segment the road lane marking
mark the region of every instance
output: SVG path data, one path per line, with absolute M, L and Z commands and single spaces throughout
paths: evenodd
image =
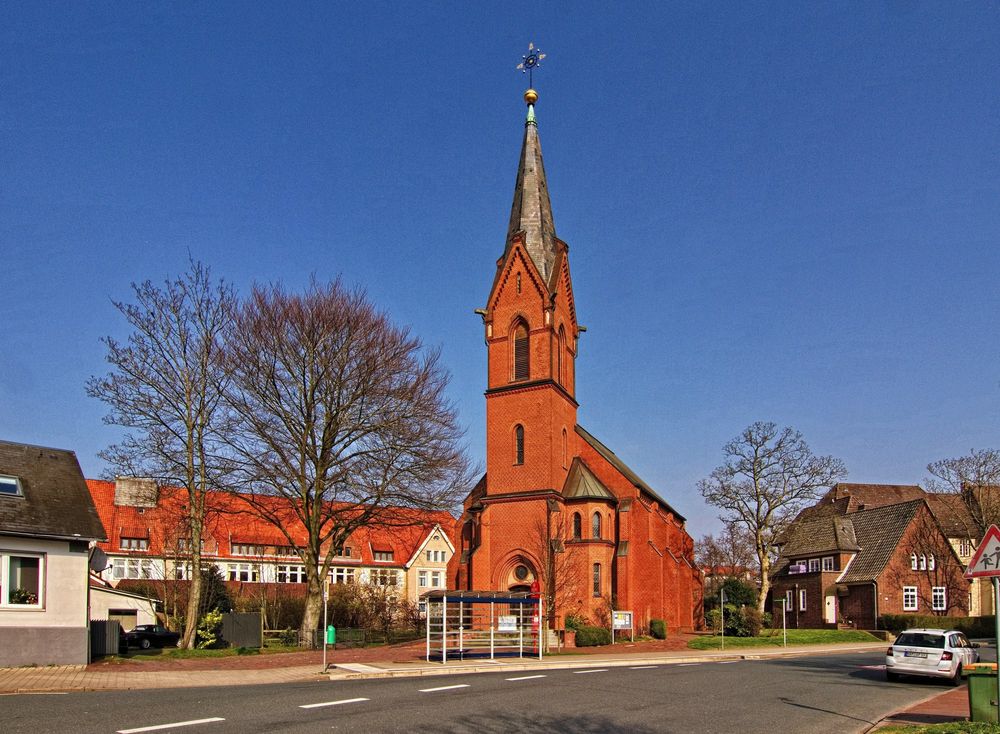
M 351 699 L 347 699 L 335 701 L 310 704 L 298 706 L 301 708 L 307 709 L 331 706 L 361 702 L 369 701 L 371 699 L 365 698 L 355 698 Z
M 683 664 L 678 664 L 679 667 L 692 666 L 696 666 L 701 664 L 699 663 L 681 663 Z
M 151 726 L 135 728 L 123 730 L 118 730 L 116 734 L 137 734 L 141 732 L 169 729 L 208 723 L 221 722 L 226 720 L 224 718 L 214 717 L 208 718 Z
M 586 670 L 582 670 L 574 671 L 574 674 L 584 674 L 602 672 L 607 672 L 608 669 L 590 669 Z
M 658 667 L 659 666 L 652 665 L 648 665 L 646 666 L 632 666 L 629 668 L 633 670 L 637 670 L 654 669 Z
M 505 681 L 519 681 L 535 679 L 544 678 L 547 676 L 543 674 L 537 675 L 531 675 L 518 677 L 506 678 Z
M 442 691 L 449 690 L 459 689 L 469 687 L 469 684 L 459 684 L 457 685 L 445 686 L 426 689 L 420 689 L 419 692 L 423 692 L 425 693 Z
M 739 662 L 734 660 L 732 661 L 719 661 L 718 664 L 733 664 Z

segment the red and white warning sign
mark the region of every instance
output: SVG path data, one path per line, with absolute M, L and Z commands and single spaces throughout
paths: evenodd
M 995 525 L 991 525 L 986 532 L 974 555 L 973 555 L 964 575 L 969 578 L 995 577 L 1000 575 L 1000 529 Z

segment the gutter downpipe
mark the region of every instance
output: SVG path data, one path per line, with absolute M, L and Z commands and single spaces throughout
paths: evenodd
M 873 588 L 874 610 L 874 626 L 877 631 L 878 628 L 878 609 L 879 605 L 878 594 L 878 588 L 877 581 L 873 579 L 872 584 Z

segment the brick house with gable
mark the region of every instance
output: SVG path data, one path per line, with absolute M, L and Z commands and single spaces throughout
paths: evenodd
M 577 319 L 567 247 L 556 235 L 535 117 L 536 92 L 525 92 L 528 110 L 505 248 L 498 261 L 486 307 L 476 311 L 482 316 L 488 355 L 486 402 L 487 428 L 486 473 L 464 502 L 459 551 L 453 582 L 458 589 L 520 591 L 539 590 L 550 606 L 545 617 L 559 629 L 566 614 L 582 614 L 595 621 L 604 620 L 611 605 L 634 612 L 637 626 L 644 629 L 652 618 L 663 618 L 670 629 L 692 629 L 701 617 L 702 579 L 693 559 L 693 542 L 685 527 L 685 518 L 606 446 L 578 424 L 575 368 L 580 334 L 585 330 Z
M 922 489 L 903 485 L 851 485 L 840 483 L 815 505 L 803 511 L 778 540 L 779 556 L 772 573 L 771 611 L 777 624 L 784 608 L 788 627 L 815 628 L 849 625 L 861 629 L 876 629 L 878 615 L 904 613 L 950 615 L 968 614 L 970 602 L 970 585 L 963 575 L 965 565 Z

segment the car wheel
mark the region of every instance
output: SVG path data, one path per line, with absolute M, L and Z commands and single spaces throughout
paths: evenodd
M 141 648 L 145 650 L 150 648 L 151 647 L 151 643 L 149 639 L 145 638 L 144 638 L 140 641 L 139 645 Z
M 963 664 L 959 663 L 954 674 L 950 680 L 951 685 L 956 686 L 960 685 L 962 682 L 962 675 L 961 677 L 962 669 L 962 665 Z
M 899 680 L 899 674 L 886 669 L 886 680 L 891 682 Z

